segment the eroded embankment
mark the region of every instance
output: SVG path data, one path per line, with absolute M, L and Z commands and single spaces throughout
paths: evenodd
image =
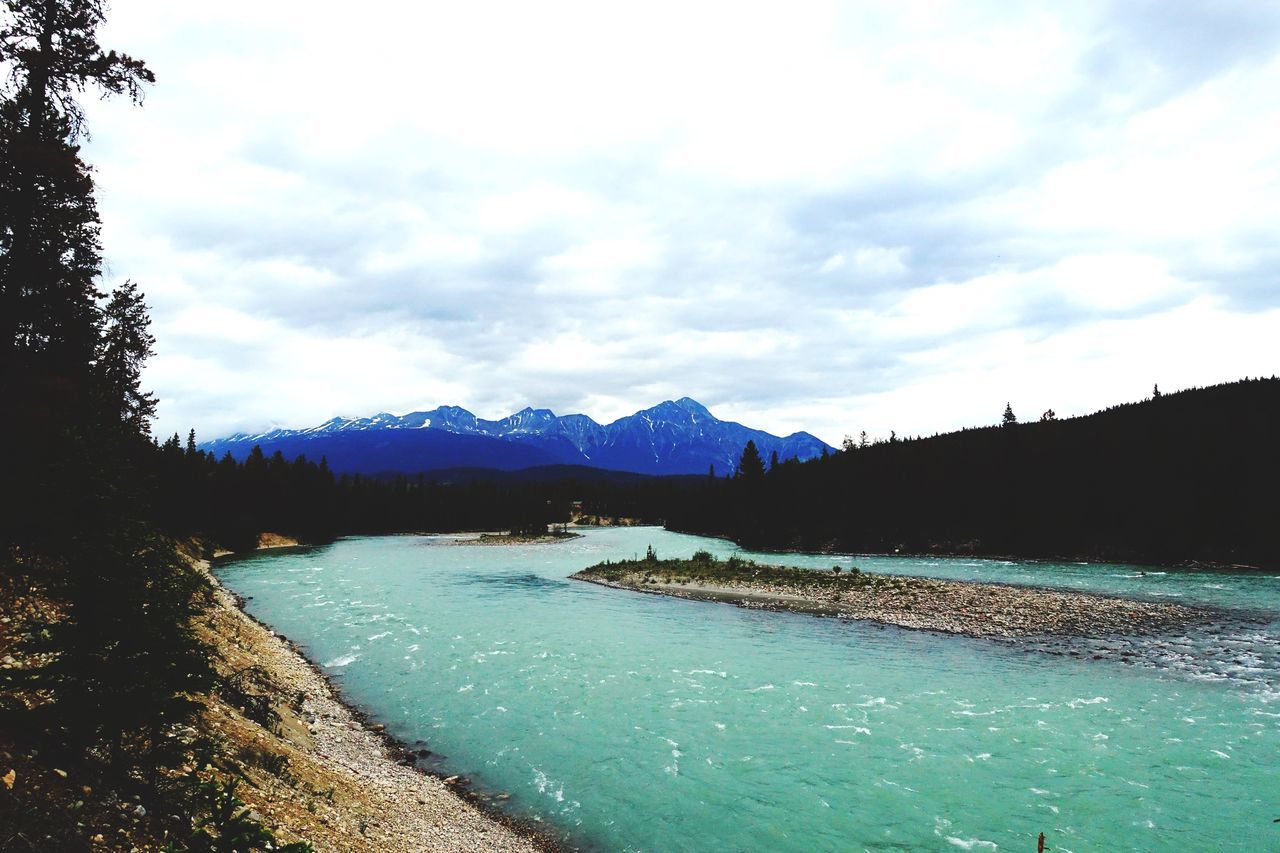
M 573 578 L 607 586 L 692 599 L 726 602 L 743 607 L 868 620 L 904 627 L 980 637 L 1091 636 L 1154 634 L 1210 620 L 1210 611 L 1174 603 L 1145 601 L 1054 589 L 852 572 L 829 572 L 758 564 L 737 560 L 698 559 L 694 560 L 644 560 L 598 564 L 574 574 Z
M 467 800 L 445 781 L 419 772 L 406 752 L 382 735 L 378 726 L 365 726 L 358 714 L 342 702 L 326 679 L 289 643 L 244 613 L 237 598 L 214 580 L 216 602 L 208 621 L 209 638 L 219 651 L 229 672 L 252 672 L 253 689 L 269 697 L 280 723 L 265 727 L 247 717 L 241 708 L 220 699 L 211 702 L 206 724 L 247 760 L 250 785 L 240 785 L 239 795 L 283 836 L 310 840 L 319 851 L 530 851 L 550 849 L 551 845 Z

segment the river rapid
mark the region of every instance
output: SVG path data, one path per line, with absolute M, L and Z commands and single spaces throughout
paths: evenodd
M 1177 571 L 1114 565 L 934 558 L 744 554 L 766 562 L 1077 589 L 1221 607 L 1221 621 L 1178 635 L 1132 640 L 1108 638 L 1045 643 L 985 640 L 612 590 L 566 578 L 599 560 L 642 556 L 650 544 L 662 558 L 740 553 L 732 543 L 647 528 L 588 529 L 579 540 L 524 546 L 470 546 L 442 536 L 371 537 L 220 561 L 214 569 L 227 586 L 247 598 L 247 611 L 298 643 L 351 700 L 406 743 L 424 742 L 431 770 L 465 774 L 479 790 L 509 795 L 502 808 L 541 824 L 569 847 L 592 850 L 1031 850 L 1040 831 L 1053 851 L 1280 849 L 1280 705 L 1280 574 Z

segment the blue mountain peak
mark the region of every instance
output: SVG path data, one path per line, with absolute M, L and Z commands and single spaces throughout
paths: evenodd
M 712 419 L 714 417 L 707 408 L 697 401 L 687 396 L 673 402 L 675 405 L 700 418 Z
M 379 472 L 392 470 L 414 472 L 461 466 L 514 469 L 547 464 L 571 464 L 652 474 L 705 473 L 710 465 L 719 471 L 733 471 L 747 441 L 754 441 L 762 455 L 777 453 L 779 459 L 810 459 L 832 449 L 808 433 L 798 432 L 784 438 L 716 418 L 705 406 L 689 397 L 680 397 L 602 426 L 581 413 L 559 417 L 552 410 L 527 407 L 499 421 L 482 420 L 459 406 L 444 406 L 399 417 L 383 412 L 370 418 L 337 418 L 304 430 L 275 430 L 255 436 L 239 435 L 201 445 L 219 455 L 228 451 L 241 458 L 257 443 L 268 453 L 280 448 L 290 457 L 302 453 L 313 459 L 326 454 L 333 470 Z

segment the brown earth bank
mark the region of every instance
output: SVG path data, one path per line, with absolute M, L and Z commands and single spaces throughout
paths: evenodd
M 529 851 L 557 849 L 553 840 L 497 811 L 502 793 L 489 800 L 468 791 L 463 777 L 440 779 L 416 768 L 415 755 L 344 703 L 328 680 L 287 641 L 240 610 L 241 601 L 212 577 L 207 561 L 190 560 L 212 583 L 212 603 L 196 625 L 214 651 L 222 683 L 213 693 L 199 696 L 204 708 L 182 739 L 202 738 L 217 746 L 208 760 L 191 760 L 166 772 L 173 779 L 232 781 L 249 819 L 269 829 L 282 844 L 305 840 L 321 851 Z M 0 727 L 0 851 L 165 850 L 175 829 L 190 822 L 176 802 L 170 806 L 101 784 L 73 759 L 53 757 L 48 751 Z M 0 668 L 19 670 L 40 665 L 22 641 L 67 618 L 61 603 L 37 584 L 0 575 Z M 158 807 L 179 809 L 175 814 L 155 811 Z
M 720 561 L 705 552 L 691 560 L 638 560 L 595 565 L 570 577 L 611 587 L 692 599 L 730 603 L 746 608 L 774 610 L 871 621 L 903 627 L 979 637 L 1087 636 L 1092 637 L 1159 633 L 1213 620 L 1214 611 L 1172 603 L 1154 602 L 1064 590 L 964 581 L 955 581 L 835 570 L 825 571 L 758 564 L 736 558 Z
M 229 672 L 253 672 L 256 683 L 272 698 L 280 722 L 274 732 L 246 718 L 237 708 L 219 700 L 211 704 L 208 722 L 212 730 L 247 752 L 268 756 L 250 774 L 251 786 L 241 786 L 240 796 L 284 837 L 307 839 L 320 851 L 530 851 L 554 849 L 555 844 L 493 811 L 487 811 L 460 792 L 466 781 L 458 776 L 440 780 L 413 767 L 413 754 L 386 736 L 379 725 L 367 725 L 361 715 L 343 702 L 327 679 L 290 643 L 240 610 L 241 600 L 214 580 L 216 604 L 209 624 L 210 640 L 220 649 Z
M 264 550 L 280 548 L 295 547 L 306 544 L 297 539 L 283 534 L 268 532 L 258 533 L 256 550 Z M 213 549 L 212 556 L 216 558 L 231 555 L 238 552 L 225 548 L 217 547 Z

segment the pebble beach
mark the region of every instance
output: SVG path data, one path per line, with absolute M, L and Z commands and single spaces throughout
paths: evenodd
M 573 575 L 576 579 L 613 587 L 698 600 L 720 601 L 747 608 L 784 611 L 872 621 L 908 628 L 978 637 L 1101 636 L 1155 633 L 1209 619 L 1209 611 L 1169 602 L 1156 602 L 1045 588 L 885 575 L 823 573 L 811 570 L 749 564 L 733 572 L 722 563 L 707 565 L 683 561 L 660 561 L 650 564 L 635 562 L 595 566 Z

